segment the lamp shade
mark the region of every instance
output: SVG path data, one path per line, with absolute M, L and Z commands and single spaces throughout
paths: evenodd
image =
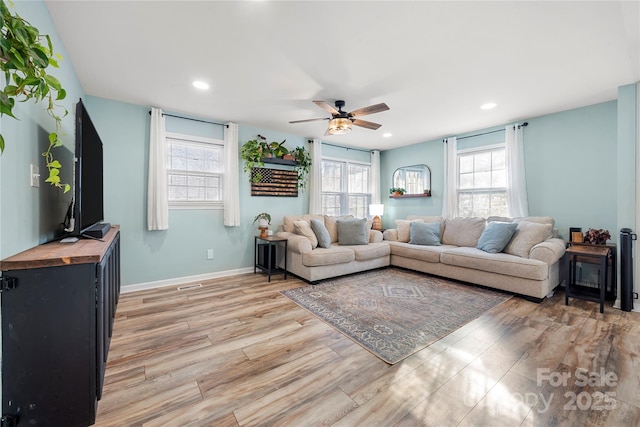
M 375 216 L 382 216 L 384 212 L 384 204 L 370 204 L 369 207 L 369 211 L 370 215 Z

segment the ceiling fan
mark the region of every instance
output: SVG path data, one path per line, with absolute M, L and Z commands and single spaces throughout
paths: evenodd
M 288 123 L 298 123 L 322 120 L 329 120 L 328 128 L 324 135 L 345 134 L 351 131 L 351 124 L 373 130 L 375 130 L 382 126 L 376 123 L 359 119 L 358 117 L 385 111 L 390 109 L 385 103 L 381 103 L 358 109 L 351 112 L 341 111 L 345 105 L 345 101 L 341 100 L 336 100 L 335 105 L 336 109 L 324 101 L 312 101 L 317 105 L 332 114 L 332 118 L 319 118 L 291 121 Z

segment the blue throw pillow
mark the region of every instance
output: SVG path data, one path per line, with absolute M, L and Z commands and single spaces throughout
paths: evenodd
M 330 248 L 331 244 L 331 238 L 329 233 L 324 224 L 320 221 L 316 219 L 310 219 L 310 225 L 318 241 L 318 246 L 324 248 Z
M 515 232 L 517 227 L 517 223 L 512 223 L 493 221 L 488 223 L 480 237 L 477 244 L 477 248 L 489 253 L 497 253 L 502 251 L 507 245 L 509 243 Z
M 336 221 L 338 230 L 338 243 L 341 245 L 368 245 L 368 231 L 366 227 L 366 218 L 361 219 L 345 219 Z
M 417 222 L 410 222 L 410 238 L 409 243 L 412 244 L 434 246 L 441 245 L 440 238 L 440 223 L 438 222 L 431 223 Z

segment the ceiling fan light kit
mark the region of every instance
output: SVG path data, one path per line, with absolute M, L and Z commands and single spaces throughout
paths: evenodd
M 330 120 L 327 132 L 329 134 L 345 134 L 350 132 L 352 123 L 349 119 L 345 118 L 335 118 Z
M 298 123 L 323 120 L 328 120 L 328 127 L 325 135 L 345 134 L 350 132 L 353 124 L 354 125 L 373 130 L 377 129 L 382 126 L 379 124 L 359 119 L 358 117 L 376 113 L 383 111 L 389 110 L 389 108 L 385 103 L 381 103 L 358 109 L 351 112 L 341 111 L 345 105 L 345 101 L 338 99 L 335 103 L 336 109 L 324 101 L 312 101 L 317 105 L 331 114 L 332 118 L 319 118 L 291 121 L 288 123 Z

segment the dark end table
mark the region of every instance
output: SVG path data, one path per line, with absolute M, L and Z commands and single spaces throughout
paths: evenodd
M 254 251 L 254 275 L 259 270 L 268 273 L 268 282 L 270 282 L 272 274 L 283 274 L 286 281 L 287 277 L 287 251 L 288 241 L 287 239 L 273 236 L 259 237 L 261 236 L 255 236 Z M 278 243 L 284 243 L 284 268 L 279 268 L 276 263 L 276 250 Z

